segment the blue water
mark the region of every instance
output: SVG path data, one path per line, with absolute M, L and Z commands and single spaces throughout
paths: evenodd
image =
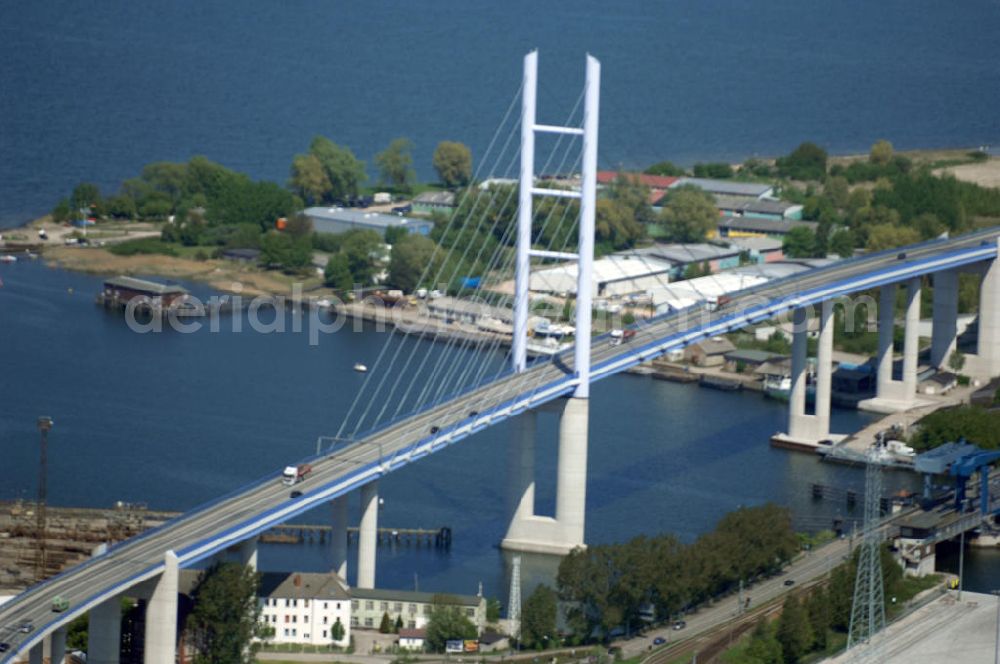
M 793 0 L 667 0 L 660 2 L 581 0 L 572 4 L 515 0 L 499 3 L 476 0 L 295 0 L 235 0 L 154 2 L 43 0 L 2 5 L 0 14 L 0 227 L 13 225 L 48 210 L 80 180 L 95 181 L 107 192 L 152 160 L 184 160 L 199 153 L 256 177 L 285 181 L 293 154 L 304 151 L 314 134 L 325 134 L 368 160 L 397 136 L 411 137 L 419 176 L 432 178 L 431 153 L 441 139 L 464 141 L 480 156 L 520 80 L 521 56 L 531 48 L 540 48 L 540 121 L 562 122 L 582 84 L 584 52 L 591 52 L 603 61 L 600 166 L 642 166 L 666 158 L 682 163 L 785 153 L 803 140 L 813 140 L 836 152 L 864 151 L 877 139 L 888 138 L 900 149 L 999 144 L 1000 72 L 994 51 L 1000 28 L 1000 6 L 992 0 L 908 0 L 812 2 Z
M 0 449 L 5 457 L 0 499 L 34 496 L 38 460 L 36 416 L 49 415 L 56 421 L 49 443 L 49 497 L 52 504 L 108 507 L 118 500 L 147 503 L 152 508 L 187 510 L 314 453 L 317 437 L 335 433 L 364 377 L 350 370 L 357 361 L 373 366 L 385 336 L 370 330 L 355 334 L 349 326 L 310 345 L 308 333 L 253 333 L 244 315 L 242 332 L 233 332 L 232 319 L 222 319 L 217 332 L 138 334 L 129 330 L 122 316 L 104 311 L 92 302 L 101 280 L 24 261 L 0 267 Z M 792 507 L 799 530 L 829 528 L 835 516 L 854 517 L 842 500 L 812 501 L 812 482 L 862 491 L 863 475 L 853 469 L 819 463 L 814 457 L 771 449 L 767 437 L 785 427 L 787 407 L 754 394 L 733 394 L 624 374 L 596 383 L 591 398 L 587 541 L 594 543 L 619 541 L 643 533 L 673 532 L 689 542 L 729 510 L 770 500 Z M 505 465 L 509 425 L 501 424 L 381 480 L 381 524 L 388 527 L 454 528 L 452 551 L 381 548 L 379 554 L 378 582 L 388 587 L 412 587 L 415 573 L 421 589 L 473 593 L 481 580 L 490 595 L 505 594 L 503 559 L 496 545 L 505 533 Z M 539 413 L 537 509 L 544 514 L 555 510 L 556 415 Z M 330 568 L 329 551 L 321 545 L 295 547 L 270 545 L 261 552 L 262 568 L 321 570 Z M 834 430 L 853 431 L 867 419 L 854 411 L 834 411 Z M 890 487 L 913 486 L 914 477 L 891 474 Z M 306 522 L 326 523 L 329 510 L 321 509 L 303 517 Z M 420 341 L 413 352 L 437 354 L 443 346 Z

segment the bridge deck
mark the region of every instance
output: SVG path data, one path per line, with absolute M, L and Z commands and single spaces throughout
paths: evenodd
M 521 375 L 509 374 L 375 431 L 334 454 L 311 459 L 314 470 L 300 497 L 292 499 L 276 472 L 111 549 L 107 552 L 29 589 L 0 608 L 0 640 L 13 644 L 0 662 L 12 662 L 51 631 L 102 602 L 162 572 L 164 552 L 174 550 L 181 565 L 192 565 L 218 552 L 505 419 L 570 393 L 575 388 L 571 349 L 548 361 L 538 362 Z M 735 294 L 731 302 L 713 312 L 691 309 L 654 318 L 644 323 L 630 341 L 615 347 L 598 337 L 592 350 L 592 380 L 599 380 L 671 350 L 798 308 L 881 285 L 996 258 L 999 229 L 839 262 Z M 62 614 L 51 613 L 51 600 L 59 594 L 70 601 L 70 609 Z M 23 620 L 32 620 L 38 629 L 27 635 L 17 634 L 13 626 Z

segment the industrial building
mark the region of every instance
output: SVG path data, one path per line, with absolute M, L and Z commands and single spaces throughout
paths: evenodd
M 671 185 L 670 190 L 685 186 L 691 186 L 696 187 L 714 196 L 721 195 L 751 199 L 761 199 L 774 198 L 774 187 L 769 184 L 752 183 L 690 177 L 682 177 Z
M 320 233 L 337 234 L 356 229 L 374 230 L 384 236 L 387 229 L 401 227 L 406 229 L 410 234 L 429 235 L 433 227 L 434 222 L 402 216 L 335 207 L 313 207 L 305 210 L 304 214 L 311 219 L 315 232 Z
M 818 222 L 789 219 L 774 219 L 746 216 L 729 216 L 721 218 L 714 233 L 710 233 L 710 237 L 726 238 L 735 237 L 767 237 L 782 238 L 795 228 L 800 227 L 805 227 L 815 232 L 818 226 Z
M 620 296 L 636 293 L 644 293 L 655 287 L 668 283 L 673 267 L 671 263 L 639 253 L 609 255 L 593 262 L 592 295 L 596 297 Z M 529 289 L 535 293 L 576 294 L 577 289 L 578 269 L 576 262 L 569 262 L 558 266 L 532 271 L 529 282 Z
M 428 215 L 434 212 L 439 212 L 450 216 L 456 206 L 455 193 L 448 191 L 426 191 L 414 197 L 411 204 L 414 212 Z
M 353 627 L 374 629 L 378 628 L 383 615 L 387 614 L 394 625 L 397 618 L 401 619 L 403 627 L 407 629 L 419 629 L 425 627 L 434 607 L 436 594 L 428 592 L 354 588 L 350 591 L 352 596 L 351 609 L 351 623 Z M 448 598 L 476 628 L 478 633 L 482 633 L 486 623 L 486 598 L 479 596 L 458 595 L 448 594 Z
M 653 259 L 671 265 L 669 272 L 673 280 L 681 278 L 689 267 L 693 265 L 706 268 L 712 273 L 740 266 L 742 249 L 733 246 L 705 243 L 690 243 L 686 244 L 656 244 L 652 246 L 620 252 L 614 255 L 621 256 L 641 257 L 646 260 Z
M 783 219 L 802 220 L 803 205 L 772 199 L 749 199 L 744 196 L 736 196 L 721 194 L 714 195 L 716 206 L 722 214 L 727 216 L 775 219 L 779 220 Z

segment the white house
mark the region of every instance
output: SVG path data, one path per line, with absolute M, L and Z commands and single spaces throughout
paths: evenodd
M 400 649 L 407 650 L 422 650 L 424 646 L 426 631 L 423 629 L 415 629 L 401 628 L 398 634 L 399 639 L 398 642 Z
M 261 620 L 273 629 L 272 643 L 284 643 L 349 646 L 350 641 L 351 617 L 351 596 L 336 574 L 306 573 L 263 573 L 260 590 Z M 337 641 L 333 640 L 333 627 L 338 621 L 343 628 L 343 637 Z

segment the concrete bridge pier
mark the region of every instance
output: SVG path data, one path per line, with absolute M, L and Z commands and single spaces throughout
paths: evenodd
M 918 276 L 906 281 L 907 295 L 904 323 L 904 339 L 902 375 L 900 380 L 893 380 L 893 341 L 895 326 L 895 305 L 897 284 L 890 284 L 882 287 L 880 293 L 879 320 L 877 392 L 874 398 L 861 401 L 858 405 L 860 409 L 882 413 L 891 413 L 907 410 L 918 405 L 916 393 L 918 354 L 921 280 Z
M 834 324 L 833 301 L 826 301 L 821 304 L 819 323 L 819 332 L 815 390 L 815 408 L 812 414 L 806 413 L 807 395 L 807 358 L 808 324 L 807 309 L 800 308 L 793 311 L 792 383 L 789 401 L 789 422 L 787 434 L 778 434 L 775 439 L 784 443 L 814 446 L 822 440 L 831 438 L 830 429 L 830 414 L 832 387 L 832 360 Z
M 346 584 L 348 567 L 347 561 L 348 541 L 347 533 L 349 516 L 348 511 L 348 495 L 343 495 L 331 501 L 332 513 L 331 526 L 332 572 L 338 575 L 341 580 Z
M 48 638 L 50 664 L 63 664 L 66 650 L 66 638 L 67 632 L 66 627 L 60 627 L 52 631 Z
M 976 378 L 985 380 L 1000 375 L 1000 257 L 986 264 L 981 283 L 979 309 L 977 350 L 975 355 L 968 354 L 963 372 Z
M 177 637 L 178 595 L 179 565 L 177 555 L 171 550 L 164 555 L 164 570 L 153 586 L 151 595 L 146 607 L 145 625 L 144 664 L 175 664 Z
M 361 518 L 359 526 L 358 543 L 358 566 L 357 587 L 363 589 L 371 589 L 375 587 L 376 558 L 378 531 L 377 521 L 378 503 L 378 484 L 376 480 L 361 487 Z
M 258 538 L 254 537 L 243 541 L 239 545 L 238 550 L 239 562 L 245 566 L 250 566 L 255 572 L 258 568 Z
M 959 281 L 957 270 L 946 270 L 933 274 L 932 340 L 930 362 L 932 366 L 940 368 L 948 368 L 948 362 L 952 354 L 956 350 L 957 336 L 958 288 Z
M 562 531 L 561 544 L 571 549 L 584 545 L 589 418 L 589 398 L 573 397 L 568 399 L 560 421 L 557 484 L 556 519 Z
M 29 664 L 43 664 L 43 643 L 38 643 L 29 650 L 29 656 L 28 660 Z
M 121 600 L 119 596 L 113 596 L 89 610 L 88 617 L 88 644 L 87 648 L 88 664 L 119 664 L 120 650 L 121 609 Z
M 587 455 L 589 420 L 589 400 L 584 397 L 572 397 L 567 399 L 560 414 L 556 507 L 555 517 L 538 515 L 534 512 L 535 485 L 534 464 L 535 414 L 525 413 L 518 420 L 508 459 L 508 466 L 512 501 L 510 526 L 501 546 L 504 550 L 563 555 L 584 545 Z

